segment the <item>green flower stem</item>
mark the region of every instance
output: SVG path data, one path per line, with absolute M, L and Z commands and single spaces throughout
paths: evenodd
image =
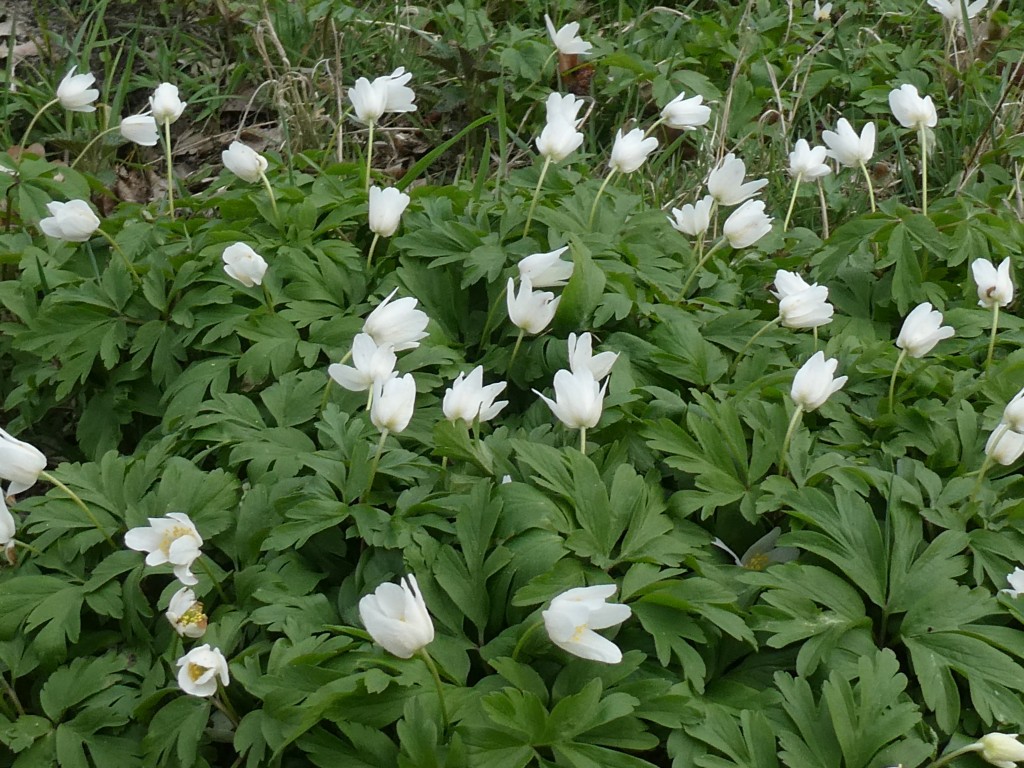
M 201 556 L 197 561 L 210 580 L 213 585 L 216 589 L 222 601 L 226 604 L 230 602 L 227 597 L 227 596 L 213 572 L 207 561 Z
M 798 172 L 794 184 L 794 188 L 784 221 L 782 229 L 782 232 L 786 232 L 795 204 L 795 202 L 803 174 L 802 172 Z
M 876 210 L 875 196 L 870 175 L 865 163 L 861 160 L 860 167 L 867 184 L 869 196 L 871 212 L 875 214 Z
M 999 444 L 1003 439 L 1009 430 L 1009 426 L 1005 423 L 1001 423 L 998 428 L 992 444 L 991 450 L 987 452 L 981 468 L 978 473 L 975 485 L 972 491 L 972 500 L 976 498 L 979 492 L 985 476 L 987 472 L 994 460 L 993 457 Z
M 789 445 L 804 412 L 802 406 L 797 405 L 793 415 L 789 423 L 782 446 L 779 463 L 779 474 L 784 474 L 786 456 L 788 451 Z
M 985 372 L 987 373 L 991 365 L 993 358 L 997 335 L 1000 307 L 999 302 L 993 304 L 992 324 L 985 366 Z
M 12 684 L 8 683 L 6 677 L 0 673 L 0 681 L 2 681 L 4 690 L 14 706 L 19 716 L 25 716 L 26 712 Z
M 36 123 L 43 113 L 52 106 L 59 102 L 59 98 L 55 98 L 43 105 L 35 114 L 31 120 L 25 132 L 21 141 L 17 146 L 23 150 Z
M 764 325 L 756 332 L 751 337 L 745 345 L 735 357 L 729 369 L 730 373 L 733 367 L 737 365 L 739 361 L 749 350 L 757 339 L 769 330 L 777 326 L 781 321 L 781 315 Z
M 895 386 L 897 375 L 907 355 L 907 351 L 905 350 L 901 350 L 892 373 L 889 386 L 888 399 L 888 412 L 892 415 L 894 408 L 894 400 Z
M 164 120 L 164 132 L 165 154 L 167 169 L 167 179 L 169 210 L 170 217 L 173 222 L 175 216 L 173 186 L 173 172 L 170 129 L 170 120 Z
M 598 203 L 604 191 L 611 179 L 617 171 L 612 167 L 603 181 L 593 202 L 588 221 L 588 227 L 592 227 L 595 216 Z
M 373 256 L 379 239 L 380 237 L 379 233 L 375 233 L 370 246 L 367 258 L 366 267 L 367 272 L 371 269 Z
M 261 172 L 259 176 L 268 195 L 276 222 L 280 226 L 281 223 L 273 189 L 265 173 Z
M 520 346 L 525 334 L 525 330 L 520 329 L 508 364 L 507 369 L 510 370 L 519 350 Z
M 701 269 L 713 253 L 714 253 L 728 241 L 724 238 L 718 241 L 699 258 L 698 262 L 688 276 L 680 292 L 679 297 L 676 302 L 677 304 L 684 300 L 693 281 L 696 277 Z
M 106 135 L 114 131 L 119 129 L 120 125 L 115 125 L 100 132 L 89 141 L 72 163 L 70 167 L 73 170 L 78 164 L 87 154 L 92 147 Z
M 511 657 L 513 661 L 518 660 L 518 655 L 525 646 L 529 638 L 543 625 L 543 621 L 538 621 L 525 630 L 517 642 L 513 650 Z
M 141 279 L 128 257 L 110 234 L 101 229 L 95 230 L 106 240 L 114 251 L 120 255 L 136 284 L 141 284 Z
M 830 231 L 828 215 L 828 209 L 823 186 L 822 181 L 819 179 L 817 183 L 822 217 L 822 236 L 823 240 L 828 240 L 830 236 Z
M 218 693 L 211 697 L 211 701 L 217 709 L 218 709 L 226 716 L 233 726 L 237 728 L 240 720 L 229 700 L 222 684 L 218 684 Z M 223 697 L 220 695 L 223 691 Z
M 546 157 L 532 197 L 523 233 L 523 239 L 528 234 L 542 185 L 551 163 L 551 157 Z
M 818 326 L 815 326 L 812 330 L 813 335 L 814 349 L 815 354 L 818 350 Z
M 665 117 L 660 116 L 645 132 L 644 137 L 645 138 L 649 137 L 655 130 L 659 126 L 665 121 Z
M 490 308 L 486 317 L 481 335 L 480 344 L 481 346 L 489 340 L 489 335 L 492 329 L 492 323 L 498 307 L 505 301 L 508 290 L 507 282 Z
M 98 520 L 92 512 L 79 496 L 66 485 L 46 471 L 39 472 L 40 477 L 63 491 L 83 510 L 88 518 L 105 539 L 115 550 L 120 549 L 103 527 L 100 524 Z
M 981 750 L 981 745 L 977 743 L 973 743 L 948 754 L 930 763 L 926 768 L 939 768 L 956 758 L 970 752 Z
M 380 438 L 378 442 L 374 458 L 371 464 L 368 483 L 365 491 L 360 500 L 360 502 L 364 500 L 372 488 L 375 477 L 386 439 L 389 433 L 388 429 L 384 428 L 381 432 Z
M 922 196 L 922 211 L 923 215 L 927 216 L 928 210 L 928 184 L 927 161 L 928 152 L 927 149 L 927 129 L 923 123 L 919 126 L 919 141 L 921 153 L 922 167 L 922 186 L 921 190 Z
M 586 435 L 587 427 L 580 427 L 580 450 L 583 455 L 586 455 Z
M 371 180 L 374 134 L 375 124 L 372 120 L 368 125 L 368 135 L 367 154 L 365 180 L 365 191 L 368 195 L 369 192 Z
M 443 728 L 443 733 L 448 731 L 449 726 L 449 718 L 443 690 L 442 683 L 439 672 L 435 663 L 425 648 L 421 648 L 416 654 L 422 658 L 431 674 L 436 687 L 441 711 Z
M 276 314 L 274 307 L 274 302 L 268 285 L 264 280 L 261 284 L 262 291 L 265 303 L 271 315 L 272 314 Z

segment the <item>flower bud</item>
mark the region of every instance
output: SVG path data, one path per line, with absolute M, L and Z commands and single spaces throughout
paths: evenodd
M 644 138 L 644 133 L 640 128 L 635 128 L 627 134 L 623 134 L 620 128 L 617 132 L 609 164 L 612 169 L 625 174 L 629 174 L 639 169 L 647 158 L 658 146 L 658 140 L 654 137 Z
M 31 487 L 37 480 L 41 472 L 45 469 L 47 460 L 44 454 L 29 443 L 17 439 L 0 428 L 0 478 L 11 481 L 5 495 L 13 496 Z
M 83 200 L 72 200 L 66 203 L 54 201 L 47 204 L 47 209 L 51 216 L 41 220 L 39 225 L 44 234 L 68 242 L 87 242 L 100 226 L 100 220 L 95 214 L 87 202 Z
M 765 204 L 761 201 L 748 200 L 738 208 L 728 217 L 723 226 L 723 234 L 734 249 L 741 249 L 751 246 L 771 231 L 771 218 L 764 213 Z
M 924 356 L 941 340 L 952 337 L 955 332 L 951 326 L 942 326 L 943 317 L 941 312 L 933 309 L 931 304 L 927 302 L 916 307 L 906 318 L 896 341 L 896 346 L 907 353 L 910 357 L 919 358 Z
M 233 141 L 227 150 L 222 151 L 222 162 L 227 169 L 243 180 L 252 183 L 259 182 L 268 166 L 268 161 L 256 151 L 239 141 Z
M 805 412 L 815 411 L 826 402 L 830 396 L 841 389 L 847 381 L 847 376 L 833 378 L 839 361 L 835 358 L 826 360 L 823 352 L 818 351 L 797 371 L 791 389 L 791 399 Z
M 157 123 L 161 125 L 173 123 L 180 117 L 188 103 L 180 101 L 178 87 L 170 83 L 161 83 L 155 90 L 150 99 L 150 104 L 153 116 Z
M 398 585 L 386 582 L 378 586 L 374 592 L 361 598 L 358 607 L 360 618 L 373 640 L 387 651 L 400 658 L 407 659 L 434 640 L 434 629 L 432 621 L 414 575 L 410 574 Z
M 128 116 L 122 120 L 119 127 L 121 135 L 127 140 L 142 146 L 154 146 L 158 143 L 159 133 L 155 118 L 149 114 Z
M 261 284 L 268 267 L 267 262 L 247 244 L 239 242 L 227 247 L 223 252 L 222 257 L 225 272 L 230 276 L 247 287 Z
M 74 66 L 65 76 L 58 86 L 56 93 L 58 99 L 62 107 L 69 111 L 80 112 L 95 112 L 93 104 L 99 96 L 99 91 L 90 87 L 95 81 L 95 76 L 90 73 L 74 74 L 78 66 Z
M 410 196 L 394 188 L 382 189 L 374 185 L 369 192 L 369 207 L 368 211 L 369 227 L 374 233 L 383 237 L 391 237 L 397 230 L 403 213 L 410 202 Z

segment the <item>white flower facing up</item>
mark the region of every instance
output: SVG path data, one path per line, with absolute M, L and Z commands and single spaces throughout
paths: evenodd
M 795 144 L 794 149 L 789 155 L 789 165 L 788 172 L 794 178 L 798 178 L 804 181 L 814 181 L 830 174 L 832 169 L 825 163 L 827 155 L 827 149 L 823 146 L 810 147 L 809 143 L 804 139 L 799 139 Z
M 621 650 L 609 640 L 593 631 L 619 625 L 631 616 L 631 608 L 625 605 L 605 602 L 617 591 L 617 585 L 611 584 L 571 589 L 553 598 L 548 609 L 542 612 L 545 628 L 549 637 L 554 644 L 571 654 L 581 658 L 609 664 L 619 663 L 622 658 Z
M 536 142 L 538 152 L 548 161 L 559 162 L 564 159 L 581 145 L 584 139 L 583 134 L 577 130 L 579 122 L 577 115 L 584 102 L 570 94 L 563 96 L 553 91 L 548 97 L 546 103 L 546 124 Z
M 66 203 L 54 201 L 47 204 L 47 210 L 52 215 L 41 220 L 39 225 L 44 234 L 67 242 L 87 242 L 100 226 L 100 221 L 86 201 L 82 200 L 72 200 Z
M 163 518 L 148 518 L 150 526 L 130 529 L 125 536 L 125 544 L 129 549 L 148 553 L 145 561 L 146 565 L 155 566 L 171 563 L 175 575 L 181 583 L 187 586 L 193 586 L 199 582 L 190 570 L 193 562 L 200 557 L 203 540 L 189 517 L 183 513 L 170 513 Z
M 812 356 L 798 371 L 794 378 L 790 394 L 793 401 L 803 412 L 811 412 L 821 407 L 830 397 L 844 386 L 848 377 L 844 376 L 836 378 L 834 375 L 838 365 L 838 360 L 834 358 L 826 360 L 823 352 L 819 351 Z
M 526 333 L 533 335 L 540 333 L 552 322 L 561 298 L 548 291 L 534 291 L 531 280 L 525 277 L 521 279 L 518 295 L 515 291 L 514 279 L 510 277 L 507 284 L 506 303 L 509 317 L 513 324 Z
M 859 136 L 846 118 L 840 118 L 835 132 L 826 130 L 822 134 L 822 139 L 828 147 L 828 156 L 834 158 L 844 167 L 859 167 L 869 161 L 874 153 L 876 130 L 873 122 L 866 123 Z
M 351 391 L 369 391 L 375 383 L 381 383 L 397 375 L 395 369 L 397 358 L 392 345 L 378 346 L 369 334 L 361 333 L 354 337 L 352 345 L 352 366 L 336 363 L 328 367 L 328 375 L 342 387 Z
M 203 604 L 197 600 L 194 591 L 188 586 L 179 589 L 171 598 L 168 609 L 165 615 L 171 625 L 180 636 L 192 638 L 200 638 L 205 632 L 208 624 Z
M 709 195 L 694 204 L 685 204 L 680 208 L 671 210 L 672 215 L 669 219 L 671 226 L 678 231 L 692 237 L 698 237 L 704 235 L 710 225 L 711 213 L 715 200 L 713 196 Z
M 999 591 L 1009 595 L 1011 599 L 1016 599 L 1024 593 L 1024 569 L 1019 567 L 1015 567 L 1013 572 L 1007 575 L 1006 580 L 1010 587 Z
M 99 98 L 99 90 L 90 87 L 95 81 L 95 76 L 90 73 L 75 74 L 77 65 L 67 73 L 58 86 L 56 96 L 62 107 L 69 111 L 78 112 L 94 112 L 96 108 L 92 104 Z
M 231 277 L 247 287 L 262 285 L 262 280 L 268 268 L 268 263 L 261 256 L 245 243 L 238 242 L 225 248 L 222 254 L 225 272 Z
M 779 317 L 783 326 L 792 329 L 810 329 L 817 328 L 830 323 L 833 318 L 834 308 L 828 301 L 829 288 L 815 284 L 802 291 L 788 295 L 779 301 Z
M 177 86 L 170 83 L 161 83 L 155 90 L 150 99 L 152 114 L 157 123 L 162 125 L 174 123 L 182 114 L 188 103 L 180 100 Z
M 401 217 L 411 200 L 410 196 L 395 188 L 389 188 L 383 189 L 373 185 L 369 192 L 369 198 L 368 217 L 370 230 L 381 237 L 391 237 L 397 230 L 400 223 Z
M 226 150 L 222 152 L 222 162 L 227 169 L 244 181 L 252 183 L 259 182 L 268 167 L 268 161 L 260 154 L 244 143 L 237 141 L 233 141 Z
M 445 392 L 442 403 L 443 413 L 449 421 L 454 422 L 461 419 L 471 425 L 478 417 L 481 423 L 491 420 L 507 405 L 508 401 L 495 402 L 495 398 L 505 390 L 507 382 L 499 382 L 484 386 L 483 381 L 483 367 L 478 365 L 467 375 L 462 372 Z
M 592 336 L 588 331 L 578 336 L 574 333 L 570 333 L 568 340 L 568 354 L 570 371 L 574 373 L 581 371 L 589 371 L 594 378 L 599 381 L 609 375 L 619 353 L 610 351 L 602 352 L 596 355 L 592 354 Z
M 1018 734 L 988 733 L 969 747 L 974 751 L 979 751 L 982 758 L 998 768 L 1016 768 L 1016 763 L 1024 761 L 1024 745 L 1018 739 Z
M 365 77 L 358 78 L 354 86 L 347 93 L 359 121 L 365 124 L 376 124 L 385 113 L 416 111 L 417 107 L 414 103 L 415 92 L 407 85 L 412 78 L 412 73 L 406 72 L 404 67 L 399 67 L 390 74 L 375 78 L 372 83 Z
M 358 608 L 361 620 L 374 641 L 391 654 L 404 659 L 409 658 L 434 640 L 434 628 L 428 611 L 414 575 L 410 574 L 397 585 L 389 582 L 379 585 L 374 592 L 361 598 Z
M 218 680 L 226 687 L 230 681 L 228 664 L 220 650 L 205 644 L 191 650 L 176 662 L 179 669 L 177 678 L 179 686 L 187 694 L 200 697 L 211 697 L 217 692 Z
M 1010 272 L 1010 260 L 1007 256 L 996 268 L 988 259 L 976 259 L 971 264 L 971 268 L 977 287 L 979 305 L 990 309 L 996 306 L 1005 307 L 1014 299 L 1014 286 Z
M 532 254 L 521 259 L 517 264 L 520 277 L 528 279 L 532 287 L 537 288 L 557 287 L 565 285 L 573 273 L 574 265 L 573 261 L 564 261 L 560 258 L 568 249 L 568 245 L 550 252 Z
M 427 314 L 416 308 L 417 300 L 411 296 L 392 301 L 399 288 L 395 288 L 367 317 L 362 328 L 363 333 L 369 334 L 378 346 L 390 345 L 398 352 L 414 349 L 420 345 L 420 341 L 429 335 L 425 330 L 429 320 Z
M 568 428 L 584 430 L 596 426 L 602 416 L 603 400 L 608 383 L 607 378 L 602 386 L 587 367 L 575 372 L 563 369 L 555 373 L 553 383 L 556 398 L 552 400 L 536 390 L 533 390 L 548 406 L 554 415 Z
M 963 21 L 963 9 L 959 0 L 928 0 L 928 5 L 939 13 L 948 21 L 952 23 L 962 25 Z M 968 19 L 973 19 L 987 6 L 988 0 L 976 0 L 967 4 L 966 9 Z
M 829 21 L 832 10 L 834 4 L 830 2 L 823 5 L 819 5 L 819 0 L 815 0 L 814 7 L 813 16 L 816 21 L 820 22 Z
M 952 337 L 955 332 L 951 326 L 942 326 L 943 317 L 941 312 L 933 309 L 931 304 L 926 302 L 916 307 L 907 317 L 896 340 L 896 346 L 912 358 L 920 358 L 930 352 L 939 341 Z
M 624 135 L 621 129 L 617 131 L 611 154 L 609 166 L 612 170 L 625 174 L 631 173 L 639 169 L 651 153 L 657 148 L 659 143 L 657 138 L 653 137 L 644 138 L 644 131 L 639 128 L 635 128 Z
M 700 94 L 685 99 L 685 92 L 682 92 L 666 105 L 660 113 L 660 119 L 666 126 L 678 130 L 695 130 L 709 122 L 711 115 L 711 109 L 703 104 L 703 98 Z
M 119 130 L 123 138 L 141 146 L 154 146 L 158 143 L 159 137 L 157 122 L 151 114 L 140 114 L 126 117 L 120 123 Z
M 752 246 L 764 236 L 770 232 L 772 219 L 764 213 L 765 205 L 762 201 L 748 200 L 731 214 L 726 220 L 723 226 L 723 234 L 733 249 L 740 249 Z
M 35 447 L 12 436 L 4 430 L 0 428 L 0 479 L 9 480 L 9 485 L 4 495 L 13 496 L 32 487 L 46 466 L 47 460 L 44 454 Z
M 736 205 L 755 195 L 769 183 L 766 178 L 743 183 L 746 171 L 744 162 L 730 152 L 717 167 L 710 172 L 707 182 L 708 193 L 721 205 L 726 206 Z
M 559 53 L 566 55 L 573 55 L 588 54 L 592 47 L 590 43 L 582 39 L 578 34 L 580 26 L 579 22 L 570 22 L 556 30 L 550 17 L 546 13 L 544 19 L 549 37 Z
M 985 447 L 986 456 L 1004 466 L 1009 466 L 1016 462 L 1024 453 L 1024 435 L 1014 432 L 1005 422 L 1001 422 L 988 438 Z
M 416 389 L 413 374 L 405 374 L 404 376 L 392 378 L 382 382 L 375 382 L 370 417 L 372 422 L 381 432 L 400 433 L 407 427 L 414 413 Z
M 937 123 L 937 112 L 930 96 L 921 97 L 914 85 L 904 84 L 898 88 L 891 91 L 888 98 L 890 107 L 897 120 L 903 127 L 918 130 L 923 127 L 934 128 Z

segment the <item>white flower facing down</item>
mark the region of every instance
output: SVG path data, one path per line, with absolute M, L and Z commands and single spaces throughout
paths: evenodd
M 584 102 L 571 94 L 563 96 L 553 91 L 546 100 L 546 124 L 536 141 L 537 150 L 544 157 L 558 163 L 578 148 L 584 140 L 583 134 L 577 130 L 579 122 L 577 115 Z
M 211 697 L 217 692 L 218 680 L 226 687 L 230 681 L 229 671 L 227 662 L 220 650 L 205 644 L 191 650 L 176 662 L 179 669 L 177 678 L 179 686 L 187 694 L 200 697 Z
M 414 575 L 410 574 L 397 585 L 389 582 L 379 585 L 374 592 L 361 598 L 358 608 L 361 620 L 374 641 L 390 653 L 400 658 L 407 659 L 434 640 L 434 629 L 432 621 Z
M 260 154 L 244 143 L 237 141 L 233 141 L 226 150 L 222 151 L 222 162 L 227 169 L 246 182 L 254 183 L 259 181 L 268 167 L 268 161 Z
M 839 361 L 834 358 L 826 360 L 823 352 L 818 351 L 796 373 L 791 389 L 791 399 L 805 412 L 815 411 L 828 400 L 830 396 L 841 389 L 847 381 L 848 376 L 833 377 Z
M 624 174 L 629 174 L 639 169 L 651 153 L 657 148 L 659 143 L 657 138 L 653 137 L 644 138 L 644 131 L 639 128 L 635 128 L 624 135 L 621 129 L 617 131 L 610 158 L 609 167 Z
M 873 122 L 869 122 L 864 126 L 860 135 L 855 132 L 848 120 L 841 117 L 837 124 L 836 132 L 825 130 L 822 134 L 822 139 L 828 147 L 828 156 L 832 157 L 845 167 L 857 167 L 868 162 L 874 153 L 876 130 Z
M 395 376 L 395 367 L 397 363 L 397 357 L 391 345 L 378 346 L 369 334 L 361 333 L 354 337 L 352 345 L 352 355 L 353 366 L 335 363 L 328 366 L 328 374 L 337 384 L 350 391 L 368 391 L 376 383 L 381 383 Z
M 194 586 L 199 580 L 192 574 L 190 569 L 193 562 L 200 557 L 203 540 L 189 517 L 183 513 L 171 513 L 161 518 L 149 518 L 150 527 L 133 528 L 125 534 L 125 544 L 129 549 L 148 553 L 145 561 L 146 565 L 155 566 L 171 563 L 175 575 L 181 583 L 187 586 Z
M 507 382 L 499 382 L 483 386 L 483 367 L 478 365 L 467 375 L 462 372 L 445 392 L 442 403 L 443 413 L 449 421 L 454 422 L 461 419 L 470 424 L 477 418 L 483 423 L 493 418 L 507 405 L 508 401 L 495 402 L 495 398 L 505 390 Z
M 928 0 L 928 5 L 939 13 L 947 20 L 956 24 L 963 24 L 963 9 L 959 0 Z M 977 0 L 967 4 L 966 10 L 968 19 L 974 19 L 987 5 L 988 0 Z
M 1024 745 L 1018 739 L 1018 734 L 988 733 L 972 746 L 975 750 L 980 752 L 980 756 L 986 761 L 998 768 L 1016 768 L 1016 763 L 1024 760 Z
M 13 496 L 33 486 L 46 466 L 47 460 L 44 454 L 32 445 L 14 437 L 0 428 L 0 479 L 11 481 L 4 496 Z
M 1021 389 L 1011 400 L 1004 409 L 1002 420 L 1009 428 L 1013 432 L 1024 435 L 1024 389 Z
M 955 332 L 951 326 L 942 326 L 943 317 L 941 312 L 933 309 L 931 304 L 927 302 L 916 307 L 907 317 L 896 340 L 896 346 L 907 353 L 910 357 L 917 358 L 922 357 L 932 350 L 939 341 L 953 336 Z
M 95 214 L 87 202 L 83 200 L 71 200 L 65 203 L 55 201 L 47 204 L 47 210 L 52 215 L 41 220 L 39 224 L 40 228 L 45 235 L 68 242 L 87 242 L 100 226 L 100 220 Z
M 1001 422 L 988 438 L 985 447 L 985 454 L 1003 466 L 1009 466 L 1016 462 L 1024 453 L 1024 436 L 1010 429 L 1006 422 Z
M 723 226 L 723 233 L 733 249 L 740 249 L 748 247 L 754 244 L 771 231 L 772 218 L 767 216 L 764 212 L 765 204 L 761 201 L 749 200 L 738 208 L 728 217 Z
M 802 291 L 788 295 L 779 302 L 779 316 L 783 326 L 792 329 L 810 329 L 820 327 L 831 322 L 833 318 L 834 308 L 828 301 L 829 288 L 815 284 Z
M 395 288 L 367 317 L 362 328 L 363 333 L 369 334 L 378 346 L 390 345 L 398 352 L 417 348 L 420 344 L 420 340 L 429 336 L 425 329 L 430 319 L 426 313 L 416 308 L 417 300 L 411 296 L 392 301 L 399 288 Z
M 922 127 L 933 128 L 937 123 L 937 112 L 930 96 L 921 97 L 914 85 L 904 84 L 897 89 L 890 91 L 888 99 L 890 107 L 897 120 L 903 127 L 917 130 Z
M 177 86 L 170 83 L 161 83 L 155 90 L 149 100 L 153 116 L 157 123 L 161 125 L 175 122 L 182 114 L 188 103 L 180 100 Z
M 803 181 L 814 181 L 830 174 L 832 169 L 825 162 L 827 155 L 827 149 L 823 146 L 810 147 L 809 143 L 804 139 L 798 139 L 793 150 L 789 155 L 789 174 L 795 178 L 799 176 Z
M 526 333 L 533 335 L 541 333 L 554 318 L 561 297 L 556 298 L 552 292 L 544 291 L 534 291 L 531 280 L 525 277 L 521 279 L 518 295 L 515 291 L 514 280 L 510 277 L 507 284 L 506 299 L 508 315 L 513 324 Z
M 697 237 L 703 235 L 710 225 L 711 210 L 715 201 L 714 197 L 709 195 L 694 204 L 685 204 L 682 208 L 670 210 L 672 215 L 669 219 L 671 226 L 678 231 L 692 237 Z
M 141 146 L 154 146 L 158 143 L 159 133 L 156 119 L 150 114 L 140 114 L 126 117 L 120 122 L 119 131 L 123 138 Z
M 581 371 L 589 371 L 594 378 L 599 381 L 609 375 L 620 353 L 608 351 L 593 355 L 592 350 L 592 336 L 588 331 L 578 336 L 574 333 L 570 333 L 568 339 L 568 354 L 570 371 L 574 373 Z
M 92 104 L 99 98 L 99 91 L 90 87 L 95 81 L 95 76 L 90 73 L 74 74 L 78 66 L 74 66 L 61 81 L 56 90 L 56 95 L 62 107 L 69 111 L 80 112 L 94 112 L 96 108 Z
M 1011 599 L 1017 599 L 1022 594 L 1024 594 L 1024 570 L 1019 567 L 1015 567 L 1013 572 L 1007 575 L 1006 579 L 1010 587 L 999 591 L 1002 593 L 1008 594 Z
M 245 243 L 238 242 L 225 248 L 222 254 L 225 272 L 231 277 L 247 287 L 261 284 L 268 267 L 267 263 L 261 256 Z
M 730 152 L 717 167 L 710 172 L 707 182 L 708 193 L 721 205 L 726 206 L 736 205 L 755 195 L 769 183 L 766 178 L 743 183 L 746 171 L 744 162 Z
M 666 126 L 678 130 L 695 130 L 709 122 L 711 115 L 711 109 L 703 104 L 703 98 L 700 94 L 693 96 L 689 99 L 685 98 L 685 92 L 681 92 L 661 110 L 660 116 L 662 121 Z
M 386 430 L 391 433 L 400 433 L 407 427 L 414 413 L 416 389 L 412 373 L 403 376 L 389 379 L 383 382 L 375 382 L 370 418 L 375 427 L 382 431 Z
M 517 264 L 520 277 L 528 279 L 532 287 L 536 288 L 557 287 L 565 285 L 573 273 L 574 265 L 573 261 L 564 261 L 559 257 L 568 250 L 568 245 L 550 252 L 532 254 L 521 259 Z
M 571 589 L 553 598 L 548 609 L 542 612 L 545 628 L 549 637 L 554 644 L 571 654 L 586 659 L 611 664 L 619 663 L 623 656 L 617 645 L 593 631 L 618 625 L 630 617 L 632 612 L 630 606 L 605 602 L 617 591 L 617 585 L 611 584 Z
M 194 591 L 188 586 L 179 589 L 172 597 L 165 615 L 171 625 L 181 637 L 198 638 L 205 633 L 208 623 L 203 604 L 197 600 Z
M 578 34 L 580 26 L 579 22 L 570 22 L 556 30 L 550 17 L 546 13 L 544 19 L 548 34 L 559 53 L 566 55 L 576 55 L 589 53 L 592 47 L 590 43 L 582 39 Z
M 406 72 L 404 67 L 399 67 L 390 74 L 375 78 L 372 83 L 365 77 L 358 78 L 355 84 L 348 92 L 348 96 L 353 106 L 358 120 L 364 124 L 377 123 L 383 114 L 391 112 L 405 112 L 416 111 L 417 107 L 414 103 L 415 93 L 407 84 L 412 78 L 412 73 Z
M 1010 272 L 1010 260 L 1007 256 L 996 268 L 988 259 L 977 259 L 971 263 L 971 269 L 976 283 L 980 306 L 991 308 L 995 306 L 1006 307 L 1014 298 L 1014 286 Z
M 550 399 L 535 389 L 533 390 L 548 406 L 554 415 L 569 429 L 586 429 L 596 426 L 602 416 L 603 400 L 608 384 L 607 378 L 601 386 L 588 368 L 573 372 L 563 369 L 555 373 L 553 383 L 555 394 L 555 400 Z
M 383 189 L 373 185 L 369 192 L 369 198 L 368 217 L 370 230 L 381 237 L 390 237 L 396 232 L 400 223 L 401 217 L 411 200 L 410 196 L 395 188 L 389 188 Z

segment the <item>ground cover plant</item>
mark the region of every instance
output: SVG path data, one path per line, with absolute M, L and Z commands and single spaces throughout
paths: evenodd
M 136 5 L 99 1 L 9 20 L 3 79 L 0 388 L 4 406 L 0 447 L 0 766 L 218 766 L 863 768 L 1024 763 L 1024 507 L 1024 332 L 1016 299 L 1024 239 L 1024 10 L 1015 2 L 719 4 L 489 3 L 359 6 L 331 0 Z

